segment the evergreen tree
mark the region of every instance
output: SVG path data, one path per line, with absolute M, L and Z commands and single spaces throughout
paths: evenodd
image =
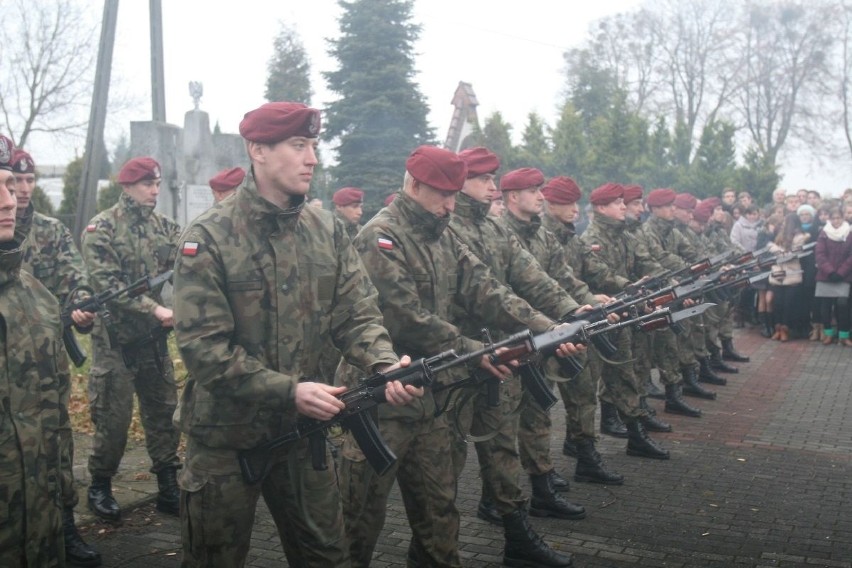
M 338 61 L 339 70 L 324 73 L 330 89 L 340 96 L 328 105 L 324 136 L 334 141 L 338 163 L 330 169 L 337 185 L 359 186 L 365 191 L 366 209 L 377 206 L 385 195 L 400 188 L 405 160 L 413 149 L 422 144 L 434 143 L 434 134 L 427 122 L 428 106 L 414 79 L 414 45 L 421 27 L 410 23 L 413 0 L 338 0 L 343 11 L 340 21 L 341 37 L 331 41 L 330 54 Z
M 55 217 L 56 213 L 52 203 L 50 199 L 41 187 L 37 185 L 34 189 L 30 199 L 32 203 L 35 211 L 51 217 Z
M 746 152 L 743 158 L 744 164 L 737 171 L 737 187 L 742 190 L 747 191 L 752 195 L 755 203 L 766 203 L 771 201 L 771 195 L 781 182 L 781 175 L 778 174 L 774 159 L 761 154 L 753 145 Z
M 515 151 L 512 145 L 511 138 L 511 125 L 504 121 L 502 115 L 499 111 L 496 111 L 486 118 L 481 137 L 482 141 L 482 145 L 486 147 L 500 158 L 501 164 L 500 170 L 504 173 L 512 170 L 518 167 L 519 160 L 515 159 Z
M 553 151 L 552 166 L 554 170 L 554 175 L 566 175 L 572 177 L 579 185 L 585 189 L 586 168 L 588 161 L 588 145 L 584 133 L 582 120 L 572 102 L 566 102 L 562 109 L 559 120 L 552 134 Z
M 532 167 L 537 168 L 544 172 L 546 176 L 553 176 L 552 158 L 550 145 L 546 131 L 547 126 L 541 118 L 535 113 L 528 114 L 528 121 L 523 133 L 522 143 L 518 153 L 518 159 L 523 163 L 523 167 Z
M 83 157 L 79 157 L 68 163 L 63 179 L 63 196 L 58 213 L 59 217 L 73 231 L 81 180 L 84 162 Z
M 304 47 L 298 34 L 293 28 L 281 22 L 281 28 L 273 43 L 273 53 L 267 65 L 268 74 L 266 84 L 265 97 L 267 101 L 284 101 L 301 102 L 309 105 L 313 94 L 310 82 L 310 63 Z
M 692 164 L 681 184 L 681 189 L 701 198 L 721 195 L 723 188 L 735 185 L 736 179 L 736 154 L 734 138 L 735 128 L 732 124 L 720 121 L 705 124 L 696 154 Z
M 100 212 L 111 207 L 116 204 L 123 190 L 122 186 L 118 184 L 115 180 L 110 180 L 109 184 L 99 189 L 97 201 L 97 211 Z
M 664 116 L 659 116 L 649 141 L 649 148 L 644 169 L 646 173 L 644 183 L 646 188 L 655 188 L 672 187 L 676 185 L 677 176 L 673 160 L 673 143 L 671 134 Z M 678 191 L 685 191 L 678 187 Z

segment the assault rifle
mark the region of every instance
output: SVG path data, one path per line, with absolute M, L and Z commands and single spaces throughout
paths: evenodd
M 418 359 L 406 367 L 389 372 L 379 372 L 360 381 L 358 385 L 337 396 L 346 405 L 336 416 L 326 421 L 300 416 L 293 421 L 287 433 L 254 448 L 240 451 L 238 460 L 244 480 L 251 485 L 263 479 L 271 466 L 270 456 L 273 451 L 290 445 L 302 439 L 309 439 L 313 467 L 324 470 L 326 445 L 324 430 L 338 424 L 350 431 L 376 474 L 383 475 L 395 464 L 396 457 L 382 439 L 369 411 L 386 401 L 385 390 L 388 382 L 396 380 L 407 386 L 428 387 L 433 385 L 435 376 L 442 372 L 489 356 L 493 365 L 504 364 L 516 359 L 524 363 L 536 356 L 552 356 L 560 344 L 568 342 L 586 343 L 597 334 L 629 326 L 640 326 L 644 328 L 666 325 L 700 313 L 711 305 L 704 304 L 674 313 L 665 309 L 614 324 L 605 320 L 593 323 L 583 320 L 559 326 L 551 331 L 536 335 L 527 330 L 463 355 L 450 350 L 431 357 Z M 436 387 L 442 391 L 455 387 L 451 385 Z
M 95 313 L 102 311 L 106 314 L 107 303 L 124 295 L 133 298 L 137 297 L 153 289 L 171 279 L 173 270 L 169 270 L 155 277 L 144 276 L 126 287 L 118 290 L 108 290 L 96 295 L 89 286 L 82 286 L 75 289 L 69 297 L 78 292 L 87 292 L 91 295 L 80 301 L 64 306 L 60 316 L 63 329 L 63 342 L 72 361 L 77 368 L 85 363 L 87 356 L 77 342 L 72 328 L 74 324 L 71 314 L 76 310 L 81 310 L 86 312 Z
M 155 364 L 161 377 L 165 376 L 162 358 L 167 352 L 168 348 L 166 344 L 166 339 L 173 329 L 171 326 L 157 326 L 150 329 L 141 335 L 127 342 L 121 344 L 121 352 L 123 360 L 126 366 L 130 367 L 136 363 L 141 349 L 149 348 L 154 358 Z

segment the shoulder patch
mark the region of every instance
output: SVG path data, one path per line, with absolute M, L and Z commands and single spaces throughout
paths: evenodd
M 181 248 L 181 252 L 183 256 L 188 256 L 192 257 L 196 256 L 199 248 L 199 243 L 192 241 L 185 241 Z
M 383 250 L 393 250 L 394 244 L 392 240 L 386 237 L 378 237 L 377 243 L 379 248 Z
M 593 252 L 599 252 L 601 249 L 601 245 L 599 244 L 593 244 L 590 246 L 590 250 Z
M 85 230 L 90 233 L 93 232 L 95 232 L 97 228 L 97 225 L 95 224 L 88 224 Z

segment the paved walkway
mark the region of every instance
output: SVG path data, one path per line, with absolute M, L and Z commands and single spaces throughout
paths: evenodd
M 659 413 L 673 424 L 675 433 L 654 435 L 673 453 L 671 461 L 661 462 L 625 456 L 625 441 L 604 437 L 599 446 L 608 464 L 628 477 L 622 488 L 573 483 L 568 498 L 587 507 L 587 519 L 575 522 L 533 518 L 532 523 L 553 547 L 574 552 L 576 567 L 817 567 L 852 568 L 852 349 L 799 341 L 782 344 L 762 339 L 754 328 L 738 332 L 737 348 L 753 358 L 738 375 L 728 375 L 729 386 L 715 387 L 720 395 L 716 401 L 690 400 L 704 410 L 704 418 L 692 419 Z M 104 525 L 91 518 L 84 506 L 88 437 L 78 435 L 77 456 L 82 502 L 77 511 L 87 539 L 102 552 L 107 567 L 177 567 L 181 558 L 178 520 L 158 514 L 151 504 L 156 488 L 143 444 L 128 451 L 115 484 L 116 495 L 126 512 L 122 527 Z M 475 517 L 480 483 L 471 458 L 461 481 L 459 507 L 462 514 L 461 548 L 464 566 L 481 567 L 501 565 L 503 532 Z M 402 567 L 410 534 L 398 494 L 394 494 L 373 567 Z M 286 566 L 268 511 L 260 507 L 248 565 L 253 567 Z M 563 416 L 554 410 L 553 454 L 558 468 L 567 477 L 573 472 L 574 460 L 561 455 Z

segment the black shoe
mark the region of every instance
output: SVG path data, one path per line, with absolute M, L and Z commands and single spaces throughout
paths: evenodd
M 665 411 L 669 413 L 682 415 L 699 418 L 702 414 L 700 409 L 694 407 L 689 404 L 682 398 L 681 385 L 679 384 L 666 385 L 666 394 Z
M 570 491 L 570 485 L 567 479 L 557 473 L 555 469 L 550 471 L 547 475 L 549 475 L 551 483 L 555 491 L 560 492 L 566 492 Z
M 590 439 L 582 439 L 577 441 L 576 446 L 578 453 L 577 459 L 578 459 L 575 471 L 574 480 L 578 482 L 585 482 L 602 484 L 607 485 L 622 485 L 624 482 L 624 477 L 620 474 L 606 469 L 601 456 L 595 447 L 594 441 Z
M 711 370 L 726 373 L 735 374 L 739 372 L 739 369 L 725 362 L 722 358 L 720 350 L 717 347 L 713 346 L 710 350 L 709 365 Z M 700 375 L 698 379 L 701 379 Z
M 646 430 L 656 432 L 671 432 L 673 427 L 669 424 L 656 417 L 656 411 L 648 405 L 646 397 L 640 397 L 640 408 L 644 409 L 648 414 L 641 419 Z
M 83 540 L 77 529 L 75 522 L 73 508 L 65 507 L 62 514 L 63 523 L 64 545 L 66 562 L 69 566 L 80 567 L 96 567 L 101 566 L 102 562 L 101 555 Z
M 627 438 L 627 430 L 619 415 L 617 408 L 614 404 L 601 401 L 600 405 L 601 409 L 601 416 L 600 429 L 601 433 L 620 438 Z
M 758 317 L 762 325 L 760 333 L 764 338 L 771 338 L 774 333 L 774 321 L 770 313 L 766 312 L 759 312 Z
M 503 565 L 515 567 L 543 567 L 566 568 L 573 566 L 572 555 L 558 552 L 550 548 L 529 524 L 526 512 L 523 508 L 519 509 L 503 517 L 503 522 L 505 538 Z
M 737 362 L 749 362 L 751 358 L 740 354 L 734 349 L 731 337 L 726 339 L 722 339 L 722 358 L 726 360 Z
M 584 507 L 570 502 L 559 495 L 553 487 L 549 473 L 539 475 L 531 475 L 532 495 L 530 502 L 530 514 L 539 517 L 551 517 L 570 520 L 579 520 L 585 518 L 586 514 Z
M 167 467 L 157 472 L 158 486 L 159 491 L 156 502 L 156 509 L 163 513 L 175 516 L 179 516 L 180 497 L 180 492 L 176 478 L 177 467 Z
M 628 442 L 626 452 L 629 456 L 643 457 L 655 459 L 666 460 L 670 458 L 669 452 L 663 448 L 648 436 L 640 420 L 635 418 L 628 421 L 626 424 L 629 434 Z
M 716 374 L 711 367 L 711 362 L 709 357 L 706 357 L 699 359 L 699 365 L 698 380 L 702 382 L 723 386 L 727 384 L 727 379 Z
M 88 505 L 91 511 L 98 517 L 108 521 L 119 521 L 121 517 L 121 511 L 119 506 L 112 494 L 111 487 L 111 478 L 107 477 L 96 477 L 92 477 L 92 482 L 88 491 Z
M 683 368 L 682 373 L 683 381 L 682 394 L 712 400 L 716 400 L 716 393 L 705 389 L 698 384 L 696 369 L 692 366 Z
M 567 439 L 563 442 L 563 454 L 567 456 L 576 458 L 578 456 L 577 451 L 577 447 L 576 443 Z
M 503 519 L 496 507 L 495 503 L 490 499 L 483 496 L 478 504 L 477 513 L 477 517 L 494 525 L 499 526 L 503 526 Z

